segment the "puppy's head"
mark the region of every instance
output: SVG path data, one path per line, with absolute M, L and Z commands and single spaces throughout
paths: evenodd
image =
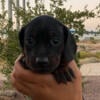
M 72 46 L 71 45 L 69 50 L 67 50 L 69 47 L 71 41 L 69 40 L 68 41 L 68 37 L 70 39 L 71 37 L 71 35 L 66 27 L 58 21 L 52 17 L 48 16 L 39 16 L 31 21 L 30 23 L 23 27 L 19 33 L 19 38 L 20 44 L 22 48 L 22 51 L 24 55 L 24 60 L 27 67 L 32 70 L 37 72 L 44 73 L 48 73 L 53 72 L 60 64 L 63 56 L 63 59 L 68 61 L 69 60 L 73 57 L 67 57 L 69 56 L 73 56 L 72 52 L 74 52 L 71 50 Z M 68 52 L 68 56 L 67 55 Z

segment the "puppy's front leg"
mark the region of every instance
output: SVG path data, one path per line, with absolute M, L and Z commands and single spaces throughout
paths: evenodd
M 69 67 L 66 68 L 68 69 L 63 68 L 59 68 L 51 74 L 55 75 L 54 76 L 54 77 L 58 83 L 62 83 L 66 84 L 68 82 L 72 82 L 75 77 L 73 70 Z
M 23 68 L 28 69 L 30 68 L 26 65 L 25 58 L 23 55 L 19 60 L 19 61 Z

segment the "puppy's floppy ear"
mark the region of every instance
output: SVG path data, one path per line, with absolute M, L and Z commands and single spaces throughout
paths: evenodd
M 68 62 L 74 59 L 76 54 L 77 48 L 76 42 L 74 38 L 74 37 L 66 26 L 63 26 L 64 34 L 64 43 L 65 41 L 64 48 L 64 59 L 67 63 Z
M 22 27 L 20 31 L 19 32 L 19 42 L 22 49 L 24 48 L 24 37 L 25 31 L 25 27 Z

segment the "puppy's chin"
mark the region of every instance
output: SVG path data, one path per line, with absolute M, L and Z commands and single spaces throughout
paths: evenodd
M 34 68 L 34 72 L 40 73 L 43 74 L 48 74 L 54 72 L 55 69 L 45 68 Z
M 32 66 L 28 66 L 28 68 L 34 72 L 44 74 L 48 74 L 54 72 L 58 66 L 57 65 L 53 66 L 55 65 L 47 65 L 49 64 L 42 65 L 36 64 Z
M 28 59 L 24 57 L 22 61 L 24 62 L 24 66 L 25 68 L 37 73 L 45 74 L 49 73 L 48 74 L 53 72 L 58 68 L 60 61 L 58 61 L 54 63 L 54 61 L 53 61 L 46 63 L 36 63 L 35 60 L 31 59 Z M 56 60 L 55 59 L 55 61 L 56 61 Z

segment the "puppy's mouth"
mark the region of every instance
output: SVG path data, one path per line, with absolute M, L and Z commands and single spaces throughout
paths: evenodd
M 40 66 L 36 66 L 33 70 L 35 72 L 43 74 L 48 74 L 54 72 L 55 69 L 57 69 L 53 67 L 49 67 L 42 65 L 44 66 L 38 67 Z
M 30 60 L 26 58 L 25 60 L 25 58 L 23 59 L 24 65 L 27 69 L 31 70 L 31 71 L 43 74 L 51 73 L 55 71 L 59 64 L 55 63 L 57 64 L 54 64 L 53 61 L 51 61 L 46 57 L 41 58 L 37 57 L 34 59 L 32 59 Z
M 52 65 L 48 63 L 36 63 L 32 66 L 28 66 L 29 69 L 33 71 L 38 73 L 45 74 L 54 72 L 57 67 L 57 66 Z

